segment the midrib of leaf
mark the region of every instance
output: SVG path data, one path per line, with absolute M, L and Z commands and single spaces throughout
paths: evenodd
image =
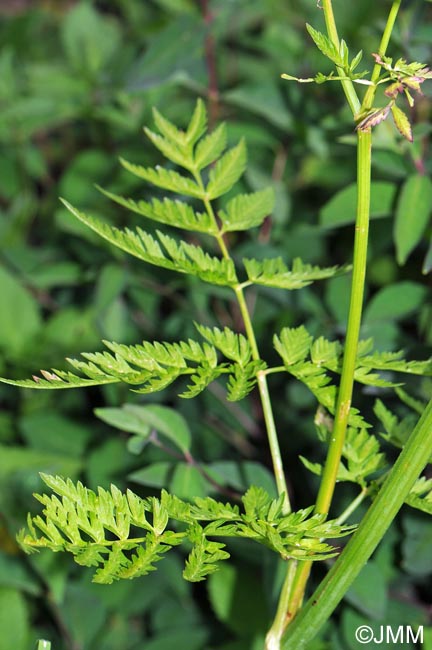
M 276 484 L 279 495 L 284 495 L 284 513 L 287 514 L 291 511 L 291 507 L 277 431 L 265 370 L 261 369 L 256 372 L 257 381 L 264 417 Z M 251 318 L 245 297 L 243 285 L 238 282 L 233 288 L 243 321 L 247 338 L 251 348 L 252 359 L 257 363 L 262 361 L 259 351 Z M 217 221 L 209 196 L 205 194 L 203 201 L 206 211 L 217 231 L 214 235 L 217 241 L 224 259 L 232 260 L 221 229 Z M 201 175 L 198 171 L 194 171 L 193 176 L 198 186 L 203 190 L 204 186 Z

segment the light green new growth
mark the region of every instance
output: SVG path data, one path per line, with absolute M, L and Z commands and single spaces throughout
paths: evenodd
M 244 141 L 228 149 L 225 124 L 207 133 L 207 112 L 199 99 L 186 130 L 180 130 L 155 109 L 154 120 L 158 133 L 145 128 L 148 138 L 180 171 L 161 167 L 147 168 L 122 159 L 123 168 L 149 184 L 173 194 L 168 197 L 137 201 L 102 189 L 103 194 L 120 206 L 156 223 L 212 237 L 220 254 L 157 229 L 154 235 L 142 228 L 122 229 L 84 213 L 63 200 L 70 213 L 115 247 L 147 263 L 230 289 L 242 319 L 242 331 L 195 323 L 200 339 L 175 342 L 145 341 L 135 345 L 104 341 L 107 350 L 81 354 L 83 359 L 67 359 L 74 372 L 53 369 L 27 380 L 0 379 L 4 383 L 39 389 L 67 389 L 123 382 L 140 394 L 159 392 L 178 380 L 184 384 L 179 397 L 193 398 L 216 380 L 225 380 L 227 400 L 239 400 L 258 388 L 271 456 L 278 495 L 274 500 L 261 488 L 251 487 L 242 498 L 242 507 L 207 498 L 188 503 L 163 490 L 160 497 L 143 499 L 129 491 L 124 495 L 113 485 L 110 491 L 99 488 L 97 493 L 72 480 L 43 475 L 43 479 L 55 495 L 35 495 L 43 506 L 43 516 L 28 517 L 28 531 L 20 531 L 19 542 L 28 553 L 43 548 L 70 552 L 78 564 L 95 567 L 94 581 L 104 583 L 147 575 L 172 547 L 185 543 L 189 551 L 183 575 L 190 582 L 202 581 L 229 557 L 225 543 L 214 538 L 245 537 L 269 548 L 287 561 L 288 569 L 274 623 L 267 638 L 267 649 L 279 650 L 287 624 L 300 607 L 311 562 L 333 557 L 339 551 L 322 540 L 349 534 L 355 527 L 340 525 L 366 496 L 374 497 L 384 480 L 391 480 L 389 463 L 371 426 L 351 403 L 353 383 L 397 390 L 402 400 L 415 410 L 423 408 L 401 389 L 395 372 L 432 376 L 432 361 L 405 361 L 401 352 L 374 352 L 372 341 L 358 341 L 366 261 L 370 179 L 371 127 L 391 112 L 401 133 L 410 139 L 405 117 L 395 103 L 401 87 L 408 99 L 416 88 L 412 77 L 431 78 L 426 67 L 385 58 L 385 48 L 380 50 L 369 86 L 391 80 L 389 107 L 372 108 L 373 92 L 367 92 L 368 101 L 361 107 L 352 82 L 364 84 L 364 73 L 356 73 L 363 53 L 359 52 L 351 60 L 346 42 L 338 38 L 330 0 L 322 0 L 329 36 L 307 27 L 317 47 L 336 65 L 336 73 L 314 77 L 315 82 L 340 79 L 358 125 L 359 154 L 358 161 L 359 202 L 353 272 L 353 292 L 345 348 L 337 341 L 313 337 L 304 327 L 284 328 L 273 336 L 273 345 L 283 364 L 273 367 L 261 356 L 246 298 L 248 287 L 271 287 L 292 291 L 351 270 L 351 266 L 322 268 L 294 259 L 245 259 L 239 265 L 230 254 L 226 234 L 258 227 L 273 210 L 274 194 L 272 188 L 232 196 L 247 165 L 247 153 Z M 294 513 L 291 509 L 267 378 L 272 373 L 287 373 L 304 384 L 315 396 L 318 406 L 316 425 L 320 440 L 330 446 L 325 466 L 301 458 L 306 467 L 322 477 L 317 504 Z M 374 409 L 386 432 L 381 437 L 402 448 L 412 428 L 412 420 L 401 422 L 378 400 Z M 337 520 L 326 520 L 336 480 L 357 483 L 362 492 Z M 426 512 L 432 511 L 432 482 L 421 478 L 400 499 Z M 334 381 L 334 376 L 342 375 L 339 388 Z M 387 76 L 379 80 L 380 68 Z
M 153 497 L 143 499 L 129 490 L 125 496 L 113 484 L 110 491 L 99 488 L 97 494 L 78 483 L 42 474 L 43 481 L 52 489 L 56 496 L 34 495 L 44 505 L 43 516 L 28 517 L 29 532 L 21 531 L 17 539 L 25 551 L 30 552 L 43 548 L 70 552 L 78 564 L 96 568 L 93 581 L 107 585 L 115 580 L 140 577 L 156 569 L 155 564 L 173 547 L 185 542 L 192 545 L 183 574 L 185 579 L 194 582 L 201 581 L 218 569 L 218 563 L 229 558 L 225 543 L 213 541 L 211 537 L 244 537 L 264 545 L 276 552 L 284 559 L 293 558 L 300 560 L 321 560 L 338 554 L 336 549 L 322 541 L 326 537 L 335 538 L 351 533 L 354 526 L 341 526 L 321 515 L 313 515 L 313 507 L 287 515 L 283 515 L 283 496 L 273 500 L 262 488 L 251 487 L 242 499 L 243 511 L 236 505 L 218 502 L 211 498 L 196 498 L 192 505 L 163 490 L 160 499 Z M 180 524 L 181 532 L 168 529 L 170 519 Z M 43 533 L 38 537 L 37 529 Z
M 227 150 L 226 129 L 223 124 L 207 135 L 207 114 L 203 101 L 199 100 L 186 131 L 180 130 L 155 109 L 154 116 L 159 135 L 147 129 L 146 133 L 154 145 L 172 162 L 185 169 L 187 174 L 159 167 L 149 169 L 122 159 L 123 166 L 134 175 L 155 186 L 174 193 L 176 197 L 139 202 L 104 191 L 115 202 L 154 221 L 190 231 L 207 234 L 215 239 L 222 255 L 218 258 L 197 245 L 171 237 L 161 231 L 156 231 L 156 237 L 140 228 L 122 230 L 82 212 L 64 201 L 65 205 L 74 216 L 116 247 L 150 264 L 195 276 L 206 282 L 231 288 L 243 319 L 245 334 L 250 350 L 248 362 L 218 362 L 209 346 L 203 358 L 190 353 L 190 346 L 199 345 L 192 341 L 176 343 L 147 343 L 129 347 L 116 343 L 105 343 L 111 352 L 83 353 L 85 361 L 69 359 L 69 363 L 83 376 L 61 370 L 41 371 L 41 377 L 20 381 L 2 380 L 17 386 L 39 388 L 68 388 L 107 384 L 121 381 L 136 386 L 136 392 L 146 393 L 162 390 L 181 376 L 189 376 L 190 382 L 181 397 L 194 397 L 222 374 L 227 376 L 228 400 L 242 399 L 257 384 L 261 399 L 278 493 L 284 495 L 284 512 L 290 512 L 288 494 L 266 377 L 267 364 L 260 356 L 244 292 L 252 283 L 298 289 L 316 280 L 331 277 L 342 271 L 336 267 L 324 270 L 295 260 L 291 269 L 280 259 L 263 261 L 245 260 L 243 269 L 237 269 L 227 247 L 225 233 L 259 226 L 272 209 L 274 200 L 272 189 L 232 197 L 215 210 L 212 202 L 232 190 L 244 171 L 248 160 L 244 140 Z M 198 212 L 194 206 L 178 199 L 178 194 L 202 201 L 202 209 Z

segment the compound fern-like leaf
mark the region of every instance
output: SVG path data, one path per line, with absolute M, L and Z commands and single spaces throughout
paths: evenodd
M 308 285 L 317 280 L 325 279 L 333 277 L 347 271 L 349 267 L 335 267 L 322 268 L 303 263 L 298 257 L 293 261 L 292 270 L 289 269 L 280 257 L 279 258 L 265 259 L 261 261 L 254 259 L 244 259 L 243 261 L 249 281 L 254 284 L 291 290 L 300 289 Z
M 219 211 L 219 217 L 222 223 L 222 232 L 240 231 L 261 225 L 266 216 L 270 215 L 274 207 L 274 191 L 271 187 L 263 190 L 249 194 L 239 195 L 230 200 L 223 209 Z
M 205 195 L 204 191 L 195 181 L 172 170 L 168 170 L 160 166 L 153 168 L 145 168 L 139 165 L 120 159 L 121 164 L 126 169 L 136 176 L 157 187 L 179 194 L 193 197 L 203 199 Z
M 251 361 L 251 351 L 249 343 L 245 337 L 226 328 L 222 330 L 196 325 L 199 331 L 206 340 L 203 344 L 192 340 L 173 343 L 145 341 L 138 345 L 128 345 L 107 341 L 103 342 L 109 351 L 82 353 L 83 360 L 67 358 L 68 363 L 83 376 L 59 370 L 41 371 L 42 377 L 33 376 L 32 380 L 11 380 L 0 378 L 0 381 L 23 387 L 46 389 L 91 386 L 122 382 L 133 386 L 134 392 L 146 394 L 162 390 L 181 377 L 186 377 L 189 382 L 186 389 L 179 395 L 184 398 L 192 398 L 201 392 L 213 381 L 222 375 L 230 375 L 227 387 L 228 398 L 232 400 L 239 399 L 251 391 L 255 385 L 258 371 L 265 368 L 264 361 Z M 226 358 L 222 361 L 217 357 L 221 354 Z
M 104 194 L 113 201 L 129 210 L 139 214 L 154 221 L 186 230 L 211 234 L 217 232 L 216 227 L 207 213 L 196 212 L 191 206 L 183 201 L 177 200 L 173 200 L 165 198 L 161 201 L 157 199 L 152 199 L 151 202 L 141 201 L 137 202 L 131 199 L 123 197 L 100 188 L 97 188 Z
M 257 372 L 266 368 L 266 364 L 262 361 L 251 361 L 244 365 L 236 364 L 232 367 L 232 371 L 229 377 L 227 385 L 227 399 L 230 401 L 239 401 L 248 395 L 254 388 L 258 380 Z
M 117 247 L 134 256 L 148 263 L 164 268 L 196 276 L 207 282 L 228 286 L 233 286 L 238 283 L 234 265 L 231 259 L 221 259 L 211 256 L 201 248 L 183 241 L 177 242 L 172 238 L 157 230 L 158 241 L 153 236 L 139 228 L 134 232 L 128 229 L 120 230 L 78 210 L 64 200 L 64 205 L 81 221 L 102 237 Z
M 274 345 L 276 350 L 282 358 L 286 366 L 291 366 L 296 364 L 305 360 L 312 345 L 313 337 L 309 334 L 304 326 L 301 326 L 297 328 L 285 328 L 281 331 L 280 336 L 275 335 L 274 340 Z
M 238 334 L 226 327 L 222 330 L 216 327 L 211 328 L 196 324 L 196 327 L 203 338 L 204 338 L 216 348 L 220 350 L 227 358 L 237 362 L 242 366 L 247 364 L 251 358 L 252 353 L 250 344 L 244 335 Z
M 427 479 L 422 477 L 417 480 L 405 501 L 409 505 L 414 508 L 432 515 L 432 479 Z
M 159 149 L 166 158 L 183 167 L 189 171 L 194 168 L 192 152 L 188 147 L 179 147 L 178 144 L 174 143 L 170 140 L 163 137 L 146 127 L 144 131 L 147 136 L 156 148 Z
M 328 537 L 335 538 L 351 533 L 353 526 L 340 526 L 333 521 L 326 521 L 324 515 L 312 515 L 312 507 L 284 516 L 282 498 L 273 499 L 261 488 L 251 487 L 243 498 L 244 512 L 238 506 L 218 502 L 212 498 L 198 499 L 192 505 L 162 490 L 160 498 L 152 497 L 143 499 L 130 491 L 123 495 L 114 485 L 109 491 L 99 488 L 97 493 L 70 479 L 41 475 L 54 494 L 50 496 L 44 494 L 35 496 L 44 506 L 42 516 L 28 517 L 28 530 L 19 532 L 18 541 L 26 552 L 33 552 L 43 548 L 71 553 L 77 563 L 95 568 L 94 581 L 107 584 L 120 579 L 129 579 L 149 573 L 171 548 L 186 541 L 193 546 L 186 562 L 184 577 L 191 581 L 199 581 L 217 570 L 219 563 L 229 557 L 224 543 L 208 538 L 221 537 L 241 537 L 251 539 L 270 548 L 286 559 L 291 557 L 301 560 L 318 560 L 334 556 L 337 551 L 322 540 Z M 169 528 L 170 519 L 181 523 L 183 529 L 180 533 Z M 133 536 L 136 528 L 139 536 Z
M 416 423 L 418 417 L 415 413 L 410 413 L 402 418 L 400 418 L 389 410 L 379 398 L 375 403 L 374 408 L 375 414 L 382 424 L 385 432 L 381 433 L 382 438 L 397 448 L 402 449 L 407 441 Z
M 210 172 L 209 177 L 209 182 L 206 188 L 206 192 L 209 199 L 212 200 L 228 192 L 240 178 L 245 170 L 247 161 L 246 146 L 244 140 L 241 140 L 238 145 L 229 150 L 223 155 Z
M 186 561 L 183 573 L 183 577 L 190 582 L 197 582 L 201 581 L 219 569 L 218 563 L 231 557 L 224 549 L 226 545 L 222 543 L 208 540 L 201 526 L 195 523 L 189 530 L 188 537 L 192 543 L 193 547 Z
M 369 477 L 385 467 L 386 465 L 386 459 L 385 454 L 380 451 L 380 445 L 376 437 L 371 434 L 365 429 L 355 429 L 349 426 L 346 436 L 342 452 L 342 459 L 339 466 L 336 480 L 356 483 L 363 488 L 367 485 Z M 304 457 L 300 457 L 302 462 L 311 472 L 320 476 L 322 474 L 323 468 L 321 464 L 311 462 Z M 331 432 L 327 431 L 326 438 L 330 437 Z
M 225 124 L 222 123 L 211 133 L 202 138 L 198 143 L 195 150 L 195 156 L 194 161 L 196 169 L 199 171 L 203 169 L 218 159 L 226 148 L 227 141 L 226 128 Z

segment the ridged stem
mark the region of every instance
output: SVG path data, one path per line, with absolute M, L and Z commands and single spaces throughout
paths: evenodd
M 363 519 L 358 529 L 330 571 L 288 629 L 282 645 L 282 650 L 302 650 L 312 640 L 331 615 L 383 537 L 406 498 L 417 478 L 424 468 L 432 454 L 432 399 L 424 411 L 399 457 L 387 477 L 379 493 Z
M 288 563 L 288 567 L 285 579 L 283 583 L 275 617 L 271 627 L 266 635 L 265 646 L 265 650 L 280 650 L 280 645 L 283 634 L 286 627 L 286 613 L 289 608 L 289 601 L 296 574 L 297 567 L 297 563 L 294 559 Z
M 340 43 L 333 10 L 332 0 L 323 0 L 322 4 L 328 37 L 339 50 Z M 357 116 L 360 110 L 361 105 L 353 83 L 350 79 L 343 78 L 341 82 L 347 101 L 354 116 Z M 338 74 L 342 77 L 346 77 L 345 71 L 341 68 L 337 68 Z
M 316 504 L 316 513 L 328 513 L 334 490 L 346 432 L 351 404 L 362 311 L 366 270 L 370 205 L 371 167 L 371 131 L 358 131 L 357 166 L 357 214 L 356 218 L 351 295 L 341 378 L 338 394 L 333 430 L 331 435 L 327 457 L 322 476 Z
M 371 148 L 371 130 L 363 132 L 358 131 L 357 160 L 357 209 L 350 305 L 342 373 L 337 402 L 334 426 L 316 504 L 316 512 L 328 513 L 334 490 L 345 437 L 351 403 L 354 379 L 354 374 L 362 312 L 368 242 L 368 232 L 370 208 Z M 289 594 L 287 590 L 288 579 L 285 581 L 279 601 L 278 613 L 282 602 L 288 604 L 284 621 L 277 615 L 270 630 L 276 628 L 279 637 L 291 622 L 302 604 L 303 599 L 312 564 L 306 561 L 298 566 L 293 582 L 289 580 Z M 368 110 L 373 102 L 381 69 L 377 64 L 373 71 L 371 80 L 374 84 L 368 88 L 362 105 L 361 105 L 352 81 L 344 78 L 341 82 L 348 103 L 355 118 L 364 110 Z M 322 4 L 328 37 L 338 49 L 340 43 L 331 0 L 322 0 Z M 380 55 L 385 55 L 400 5 L 402 0 L 394 0 L 388 17 L 379 48 Z M 345 77 L 344 70 L 337 69 L 340 75 Z
M 378 52 L 380 56 L 384 56 L 388 46 L 402 0 L 394 0 L 391 8 L 383 34 Z M 365 94 L 361 108 L 361 112 L 369 110 L 372 106 L 376 91 L 376 85 L 379 79 L 382 68 L 379 64 L 375 64 L 371 77 L 371 81 L 373 85 L 369 86 Z
M 257 371 L 257 382 L 264 419 L 278 495 L 284 494 L 283 509 L 284 514 L 290 514 L 291 508 L 287 485 L 284 472 L 281 452 L 267 380 L 266 371 Z M 261 359 L 249 310 L 242 285 L 239 284 L 233 287 L 244 325 L 246 335 L 251 348 L 252 358 L 256 361 Z M 215 236 L 224 259 L 232 259 L 222 234 L 219 230 L 217 219 L 210 201 L 205 197 L 203 201 L 207 212 L 218 230 Z M 204 190 L 204 186 L 200 175 L 197 172 L 194 176 L 200 187 Z
M 371 132 L 358 131 L 357 182 L 357 216 L 356 220 L 351 295 L 341 379 L 338 394 L 334 423 L 315 508 L 316 513 L 328 513 L 334 491 L 345 438 L 351 404 L 363 302 L 368 242 L 368 231 L 370 204 Z M 287 615 L 287 625 L 292 620 L 301 606 L 312 563 L 304 561 L 298 569 Z

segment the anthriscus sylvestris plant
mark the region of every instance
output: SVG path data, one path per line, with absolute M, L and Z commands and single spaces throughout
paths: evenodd
M 351 57 L 345 40 L 339 40 L 331 0 L 321 0 L 327 35 L 309 26 L 308 31 L 319 50 L 336 66 L 334 72 L 305 79 L 283 75 L 298 82 L 340 81 L 353 117 L 357 138 L 357 212 L 352 266 L 320 268 L 300 259 L 244 259 L 239 264 L 230 249 L 230 233 L 257 228 L 273 210 L 273 189 L 232 196 L 232 190 L 247 167 L 246 143 L 242 140 L 228 150 L 224 123 L 208 133 L 206 107 L 199 99 L 186 130 L 181 130 L 154 109 L 155 130 L 144 129 L 150 141 L 173 164 L 169 167 L 146 168 L 122 159 L 123 168 L 143 181 L 146 194 L 151 186 L 167 191 L 167 197 L 136 201 L 102 189 L 103 193 L 118 205 L 162 226 L 154 235 L 143 228 L 118 229 L 63 201 L 71 214 L 111 244 L 146 263 L 188 275 L 229 290 L 242 318 L 238 332 L 215 322 L 212 326 L 196 323 L 196 338 L 176 342 L 146 341 L 133 345 L 104 340 L 105 352 L 82 353 L 82 359 L 67 359 L 72 369 L 43 371 L 29 380 L 1 380 L 16 386 L 39 389 L 66 389 L 124 382 L 137 394 L 152 394 L 182 380 L 181 398 L 192 399 L 213 381 L 224 381 L 227 400 L 238 401 L 254 390 L 259 393 L 278 495 L 275 499 L 262 488 L 251 485 L 239 502 L 196 497 L 191 503 L 163 490 L 158 497 L 142 498 L 130 490 L 124 494 L 115 486 L 95 492 L 65 477 L 42 475 L 52 493 L 35 496 L 43 505 L 42 515 L 28 518 L 28 528 L 19 534 L 19 543 L 27 553 L 43 548 L 71 553 L 78 564 L 94 568 L 94 581 L 105 584 L 145 576 L 175 547 L 183 544 L 188 553 L 182 576 L 192 582 L 202 581 L 228 559 L 227 538 L 247 538 L 272 550 L 283 559 L 287 567 L 278 605 L 266 639 L 266 650 L 305 648 L 331 614 L 376 547 L 403 503 L 432 514 L 432 481 L 420 476 L 432 453 L 432 403 L 420 404 L 401 389 L 403 374 L 432 375 L 432 361 L 405 361 L 402 352 L 375 351 L 371 340 L 359 340 L 367 253 L 373 127 L 391 115 L 401 135 L 411 142 L 412 130 L 403 101 L 412 107 L 424 81 L 432 77 L 426 65 L 388 58 L 386 51 L 401 2 L 393 1 L 371 75 L 357 71 L 363 53 Z M 351 303 L 344 344 L 321 335 L 315 339 L 303 326 L 275 331 L 272 341 L 280 362 L 273 366 L 261 353 L 247 299 L 250 288 L 264 287 L 295 292 L 312 283 L 352 271 Z M 317 401 L 316 429 L 328 452 L 324 466 L 301 457 L 302 464 L 321 478 L 316 502 L 301 510 L 292 512 L 277 429 L 267 378 L 274 373 L 289 374 L 309 389 Z M 354 383 L 396 390 L 400 398 L 422 414 L 412 432 L 378 399 L 373 407 L 386 441 L 403 450 L 392 466 L 372 426 L 360 411 L 351 405 Z M 335 519 L 327 518 L 336 484 L 347 480 L 359 486 L 357 498 Z M 308 603 L 302 605 L 312 563 L 338 557 Z M 357 526 L 344 523 L 368 497 L 373 502 Z M 194 233 L 194 243 L 166 234 L 163 225 Z M 186 434 L 171 432 L 182 451 L 187 454 L 191 443 Z M 326 540 L 353 535 L 343 551 Z M 154 421 L 163 419 L 163 407 L 149 407 Z M 376 90 L 384 86 L 384 105 L 375 105 Z M 203 246 L 212 237 L 219 251 L 217 255 Z

